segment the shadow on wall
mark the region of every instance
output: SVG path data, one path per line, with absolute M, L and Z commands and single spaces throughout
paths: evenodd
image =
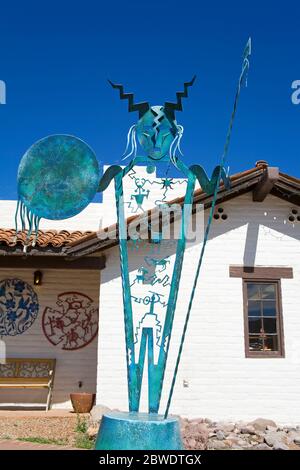
M 279 240 L 283 237 L 289 237 L 300 241 L 300 222 L 291 223 L 288 219 L 290 208 L 290 204 L 282 201 L 279 209 L 272 207 L 272 201 L 279 199 L 274 196 L 270 196 L 262 203 L 253 203 L 255 208 L 251 214 L 251 219 L 247 213 L 247 206 L 243 212 L 237 203 L 223 203 L 222 207 L 226 208 L 228 216 L 226 220 L 219 221 L 213 220 L 209 236 L 209 241 L 222 236 L 243 226 L 247 226 L 243 259 L 244 266 L 254 266 L 257 252 L 259 233 L 262 229 L 265 233 L 274 234 L 274 238 Z M 136 257 L 130 256 L 130 272 L 140 269 L 141 264 L 141 258 L 142 254 L 136 249 Z M 117 269 L 110 270 L 105 282 L 108 282 L 120 276 L 120 269 L 118 265 Z M 176 254 L 176 243 L 173 247 L 169 246 L 166 252 L 161 253 L 161 257 L 169 257 Z M 200 243 L 189 243 L 188 247 L 189 249 Z M 206 209 L 205 218 L 205 225 L 207 224 L 208 212 Z M 159 251 L 154 255 L 159 257 Z M 243 201 L 249 204 L 250 200 L 249 194 L 249 201 Z M 235 210 L 239 207 L 238 214 Z

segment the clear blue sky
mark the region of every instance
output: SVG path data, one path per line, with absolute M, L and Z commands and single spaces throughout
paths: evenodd
M 57 133 L 75 134 L 91 145 L 101 163 L 119 162 L 124 149 L 127 131 L 137 118 L 134 113 L 128 114 L 126 104 L 118 99 L 117 93 L 108 86 L 106 78 L 123 83 L 128 91 L 134 91 L 137 100 L 148 100 L 152 105 L 175 99 L 175 92 L 196 73 L 198 78 L 184 105 L 184 112 L 177 115 L 177 121 L 186 127 L 182 145 L 186 162 L 203 164 L 209 172 L 218 161 L 223 146 L 237 80 L 241 65 L 241 54 L 248 36 L 253 38 L 253 52 L 247 90 L 243 90 L 236 120 L 228 161 L 231 173 L 253 167 L 256 160 L 266 159 L 270 164 L 300 178 L 299 144 L 300 105 L 296 106 L 291 103 L 291 82 L 300 78 L 300 2 L 235 2 L 227 1 L 203 2 L 199 0 L 184 2 L 165 0 L 144 2 L 140 0 L 114 1 L 25 1 L 1 2 L 0 13 L 0 79 L 7 83 L 7 104 L 0 107 L 0 150 L 1 164 L 0 199 L 16 199 L 16 174 L 19 160 L 30 145 L 46 135 Z

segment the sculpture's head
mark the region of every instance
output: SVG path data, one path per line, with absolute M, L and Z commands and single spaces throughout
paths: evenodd
M 141 146 L 149 157 L 155 160 L 160 160 L 168 154 L 172 143 L 178 132 L 176 121 L 168 117 L 163 106 L 153 106 L 140 118 L 136 126 L 136 135 Z
M 188 96 L 187 90 L 189 86 L 193 86 L 196 76 L 189 82 L 184 83 L 184 92 L 177 92 L 177 103 L 171 103 L 167 102 L 162 106 L 150 106 L 148 102 L 134 104 L 134 95 L 131 93 L 124 93 L 124 89 L 122 85 L 115 84 L 109 81 L 113 88 L 119 89 L 120 95 L 120 99 L 128 99 L 128 108 L 129 112 L 135 111 L 139 111 L 139 119 L 137 123 L 129 129 L 127 147 L 131 141 L 131 151 L 128 156 L 136 153 L 137 148 L 136 143 L 136 136 L 147 157 L 153 160 L 161 160 L 169 156 L 172 158 L 172 150 L 176 150 L 183 133 L 183 127 L 176 122 L 175 115 L 175 111 L 182 111 L 182 99 Z

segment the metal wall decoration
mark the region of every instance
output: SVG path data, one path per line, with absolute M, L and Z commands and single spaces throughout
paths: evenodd
M 0 336 L 14 336 L 25 333 L 32 325 L 36 319 L 39 311 L 39 304 L 37 295 L 31 286 L 22 280 L 18 279 L 5 279 L 0 281 Z
M 18 171 L 18 191 L 19 199 L 16 214 L 16 232 L 18 228 L 18 217 L 20 217 L 22 230 L 24 230 L 28 221 L 29 228 L 27 242 L 33 231 L 37 237 L 40 218 L 45 218 L 53 220 L 65 219 L 74 216 L 82 211 L 92 200 L 96 194 L 99 182 L 99 169 L 96 157 L 91 148 L 84 142 L 76 137 L 68 135 L 54 135 L 43 138 L 30 147 L 21 160 Z
M 46 307 L 43 314 L 42 323 L 43 330 L 46 337 L 50 343 L 64 350 L 74 350 L 82 348 L 86 346 L 97 336 L 98 330 L 98 309 L 91 298 L 84 294 L 77 292 L 67 292 L 58 294 L 55 307 Z

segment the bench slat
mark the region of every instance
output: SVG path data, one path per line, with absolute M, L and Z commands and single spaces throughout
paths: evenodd
M 18 384 L 10 383 L 4 384 L 6 383 L 0 383 L 0 389 L 5 388 L 5 389 L 10 388 L 16 388 L 16 389 L 20 388 L 24 389 L 31 388 L 29 389 L 42 388 L 49 388 L 49 385 L 47 384 L 29 384 L 31 383 L 25 384 Z
M 0 384 L 5 383 L 28 384 L 26 383 L 43 384 L 48 384 L 51 378 L 47 377 L 0 377 Z

